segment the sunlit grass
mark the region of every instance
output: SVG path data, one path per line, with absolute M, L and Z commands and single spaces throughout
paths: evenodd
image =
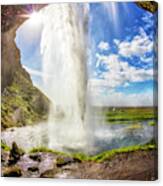
M 69 154 L 62 152 L 56 151 L 52 149 L 46 148 L 48 147 L 41 146 L 39 147 L 35 147 L 30 150 L 29 153 L 35 153 L 42 152 L 53 153 L 57 155 L 61 155 L 66 156 Z
M 136 124 L 129 125 L 127 128 L 128 130 L 141 129 L 144 127 L 140 124 L 142 123 L 134 123 Z
M 105 112 L 106 121 L 111 124 L 116 124 L 121 121 L 122 124 L 127 124 L 127 122 L 132 121 L 143 121 L 148 120 L 155 119 L 157 118 L 156 109 L 151 107 L 147 108 L 143 108 L 143 107 L 141 108 L 123 108 L 107 109 L 109 110 Z
M 90 156 L 92 155 L 87 155 L 83 153 L 68 153 L 60 152 L 46 148 L 47 147 L 38 147 L 34 148 L 29 152 L 31 153 L 42 152 L 46 152 L 53 153 L 57 155 L 60 155 L 66 157 L 71 157 L 82 162 L 83 161 L 104 162 L 102 161 L 108 160 L 112 158 L 116 155 L 118 154 L 132 152 L 141 150 L 144 151 L 152 150 L 157 148 L 156 144 L 155 143 L 153 139 L 152 141 L 144 145 L 135 145 L 126 147 L 122 147 L 117 149 L 113 149 L 111 150 L 105 151 L 96 155 Z
M 156 144 L 147 144 L 143 145 L 136 145 L 132 146 L 124 147 L 118 149 L 114 149 L 112 150 L 106 151 L 102 153 L 92 157 L 91 158 L 92 161 L 100 162 L 104 162 L 103 161 L 111 159 L 113 157 L 118 154 L 125 153 L 133 152 L 141 150 L 144 151 L 156 149 Z

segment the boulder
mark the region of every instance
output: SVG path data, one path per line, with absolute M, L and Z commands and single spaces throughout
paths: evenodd
M 59 156 L 61 157 L 57 157 L 56 161 L 56 165 L 57 167 L 61 167 L 71 163 L 74 163 L 75 161 L 73 158 L 69 157 L 65 157 Z
M 20 159 L 20 158 L 24 153 L 22 149 L 18 148 L 17 144 L 14 142 L 12 143 L 12 147 L 10 151 L 8 164 L 11 165 L 16 164 Z
M 2 172 L 2 176 L 7 177 L 21 177 L 22 176 L 22 172 L 20 168 L 21 167 L 15 166 L 11 166 L 9 167 L 5 167 L 3 171 Z
M 34 161 L 41 162 L 41 155 L 39 154 L 30 154 L 29 157 L 31 159 Z
M 34 167 L 30 167 L 29 166 L 28 171 L 33 172 L 39 172 L 39 168 L 35 166 Z

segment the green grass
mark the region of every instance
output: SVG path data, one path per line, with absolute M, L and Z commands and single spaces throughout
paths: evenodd
M 81 161 L 89 161 L 98 162 L 102 162 L 106 160 L 108 160 L 112 158 L 116 155 L 121 153 L 125 153 L 132 152 L 140 150 L 144 151 L 156 149 L 157 147 L 153 139 L 152 141 L 144 145 L 137 145 L 125 147 L 120 148 L 116 149 L 109 150 L 98 154 L 96 155 L 90 156 L 83 153 L 65 153 L 52 150 L 45 147 L 43 147 L 33 148 L 30 152 L 30 153 L 41 152 L 48 152 L 67 157 L 71 157 Z
M 41 146 L 39 147 L 35 147 L 30 150 L 29 153 L 35 153 L 42 152 L 53 153 L 57 155 L 68 156 L 70 155 L 67 153 L 56 151 L 52 149 L 46 148 L 48 147 Z
M 97 162 L 102 162 L 106 160 L 108 160 L 114 157 L 115 155 L 123 153 L 133 152 L 141 150 L 144 151 L 156 149 L 156 145 L 154 144 L 147 144 L 145 145 L 138 145 L 126 147 L 118 148 L 120 149 L 115 149 L 108 151 L 106 151 L 102 153 L 95 156 L 91 157 L 91 160 Z
M 29 153 L 45 152 L 57 154 L 56 155 L 67 157 L 71 157 L 74 158 L 83 162 L 84 161 L 102 162 L 106 160 L 108 160 L 112 158 L 116 155 L 118 154 L 132 152 L 140 150 L 146 151 L 148 150 L 152 150 L 157 148 L 155 143 L 153 139 L 152 141 L 147 144 L 143 145 L 136 145 L 127 147 L 117 148 L 119 149 L 114 149 L 106 151 L 103 152 L 93 156 L 90 156 L 83 153 L 66 153 L 57 151 L 44 147 L 37 147 L 30 150 Z M 6 151 L 10 151 L 10 147 L 8 146 L 3 142 L 1 142 L 1 148 Z
M 106 117 L 106 121 L 110 123 L 111 124 L 115 124 L 120 121 L 123 121 L 120 123 L 124 124 L 127 124 L 127 122 L 132 121 L 143 121 L 148 120 L 155 119 L 157 118 L 156 109 L 156 108 L 149 107 L 145 107 L 137 108 L 132 107 L 128 108 L 116 108 L 114 109 L 110 108 L 104 113 Z

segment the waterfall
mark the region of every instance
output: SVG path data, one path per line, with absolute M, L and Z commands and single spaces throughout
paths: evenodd
M 42 70 L 45 75 L 43 80 L 45 88 L 52 102 L 48 122 L 49 148 L 53 148 L 61 150 L 64 148 L 80 148 L 78 149 L 85 147 L 88 143 L 87 137 L 88 133 L 88 129 L 86 125 L 85 110 L 86 112 L 86 81 L 87 77 L 86 68 L 87 48 L 85 40 L 86 24 L 86 17 L 81 17 L 79 13 L 79 9 L 78 5 L 72 4 L 54 4 L 48 6 L 41 10 L 41 12 L 43 15 L 43 28 L 41 42 L 41 52 L 43 61 L 43 65 Z M 82 9 L 80 7 L 80 12 Z

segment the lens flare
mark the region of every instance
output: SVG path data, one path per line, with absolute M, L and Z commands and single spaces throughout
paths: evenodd
M 30 22 L 34 24 L 40 23 L 40 22 L 42 18 L 41 14 L 38 12 L 34 11 L 33 13 L 29 15 Z

